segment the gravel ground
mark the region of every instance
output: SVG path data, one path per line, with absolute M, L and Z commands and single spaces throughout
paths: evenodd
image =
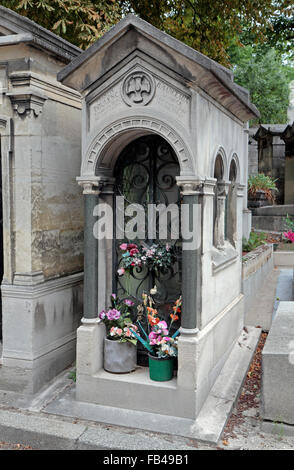
M 5 442 L 0 442 L 0 451 L 3 450 L 33 450 L 32 447 L 23 445 L 21 444 L 13 444 Z
M 249 370 L 237 404 L 225 428 L 219 449 L 265 450 L 294 449 L 294 437 L 287 437 L 283 435 L 283 427 L 277 423 L 277 436 L 262 432 L 261 428 L 260 407 L 261 371 L 261 354 L 268 334 L 263 332 L 255 355 Z

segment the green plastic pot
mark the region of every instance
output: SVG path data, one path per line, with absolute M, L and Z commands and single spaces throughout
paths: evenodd
M 173 377 L 174 361 L 174 357 L 161 358 L 153 356 L 149 354 L 149 369 L 150 379 L 156 381 L 167 381 L 172 379 Z

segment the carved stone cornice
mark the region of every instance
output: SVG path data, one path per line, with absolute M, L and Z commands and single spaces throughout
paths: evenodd
M 33 90 L 23 91 L 11 92 L 7 93 L 11 101 L 12 106 L 15 112 L 20 116 L 25 117 L 29 115 L 34 115 L 35 117 L 39 116 L 42 112 L 44 103 L 47 99 L 47 97 Z

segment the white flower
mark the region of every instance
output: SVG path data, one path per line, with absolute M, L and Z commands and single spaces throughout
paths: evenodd
M 155 295 L 157 292 L 157 287 L 155 286 L 150 290 L 150 294 L 153 295 Z

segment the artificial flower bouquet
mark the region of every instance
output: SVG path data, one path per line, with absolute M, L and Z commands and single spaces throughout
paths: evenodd
M 101 311 L 98 315 L 99 319 L 103 321 L 106 327 L 107 339 L 122 342 L 130 342 L 135 345 L 137 344 L 137 338 L 139 337 L 138 328 L 131 320 L 132 312 L 132 307 L 134 306 L 134 302 L 129 299 L 125 299 L 121 300 L 117 298 L 116 294 L 111 294 L 111 304 L 110 309 Z
M 151 290 L 149 296 L 145 293 L 142 294 L 143 302 L 138 307 L 138 315 L 136 323 L 137 323 L 143 335 L 139 336 L 137 330 L 132 332 L 148 351 L 150 355 L 160 358 L 176 357 L 178 352 L 177 347 L 177 336 L 180 334 L 178 329 L 172 336 L 170 333 L 172 325 L 175 321 L 179 319 L 179 314 L 181 310 L 182 298 L 177 299 L 173 307 L 173 311 L 170 315 L 170 324 L 168 325 L 166 321 L 159 319 L 158 312 L 154 307 L 154 301 L 151 295 L 156 293 L 156 287 Z M 144 312 L 147 319 L 147 328 L 143 328 L 142 323 L 142 319 Z
M 283 235 L 287 242 L 294 243 L 294 232 L 290 230 L 287 231 L 289 232 L 284 232 Z
M 140 268 L 146 266 L 148 270 L 163 271 L 171 268 L 177 259 L 174 247 L 168 244 L 154 243 L 150 246 L 143 242 L 141 244 L 129 243 L 122 243 L 119 248 L 122 252 L 122 258 L 118 272 L 120 276 L 126 273 L 130 273 L 135 267 Z

